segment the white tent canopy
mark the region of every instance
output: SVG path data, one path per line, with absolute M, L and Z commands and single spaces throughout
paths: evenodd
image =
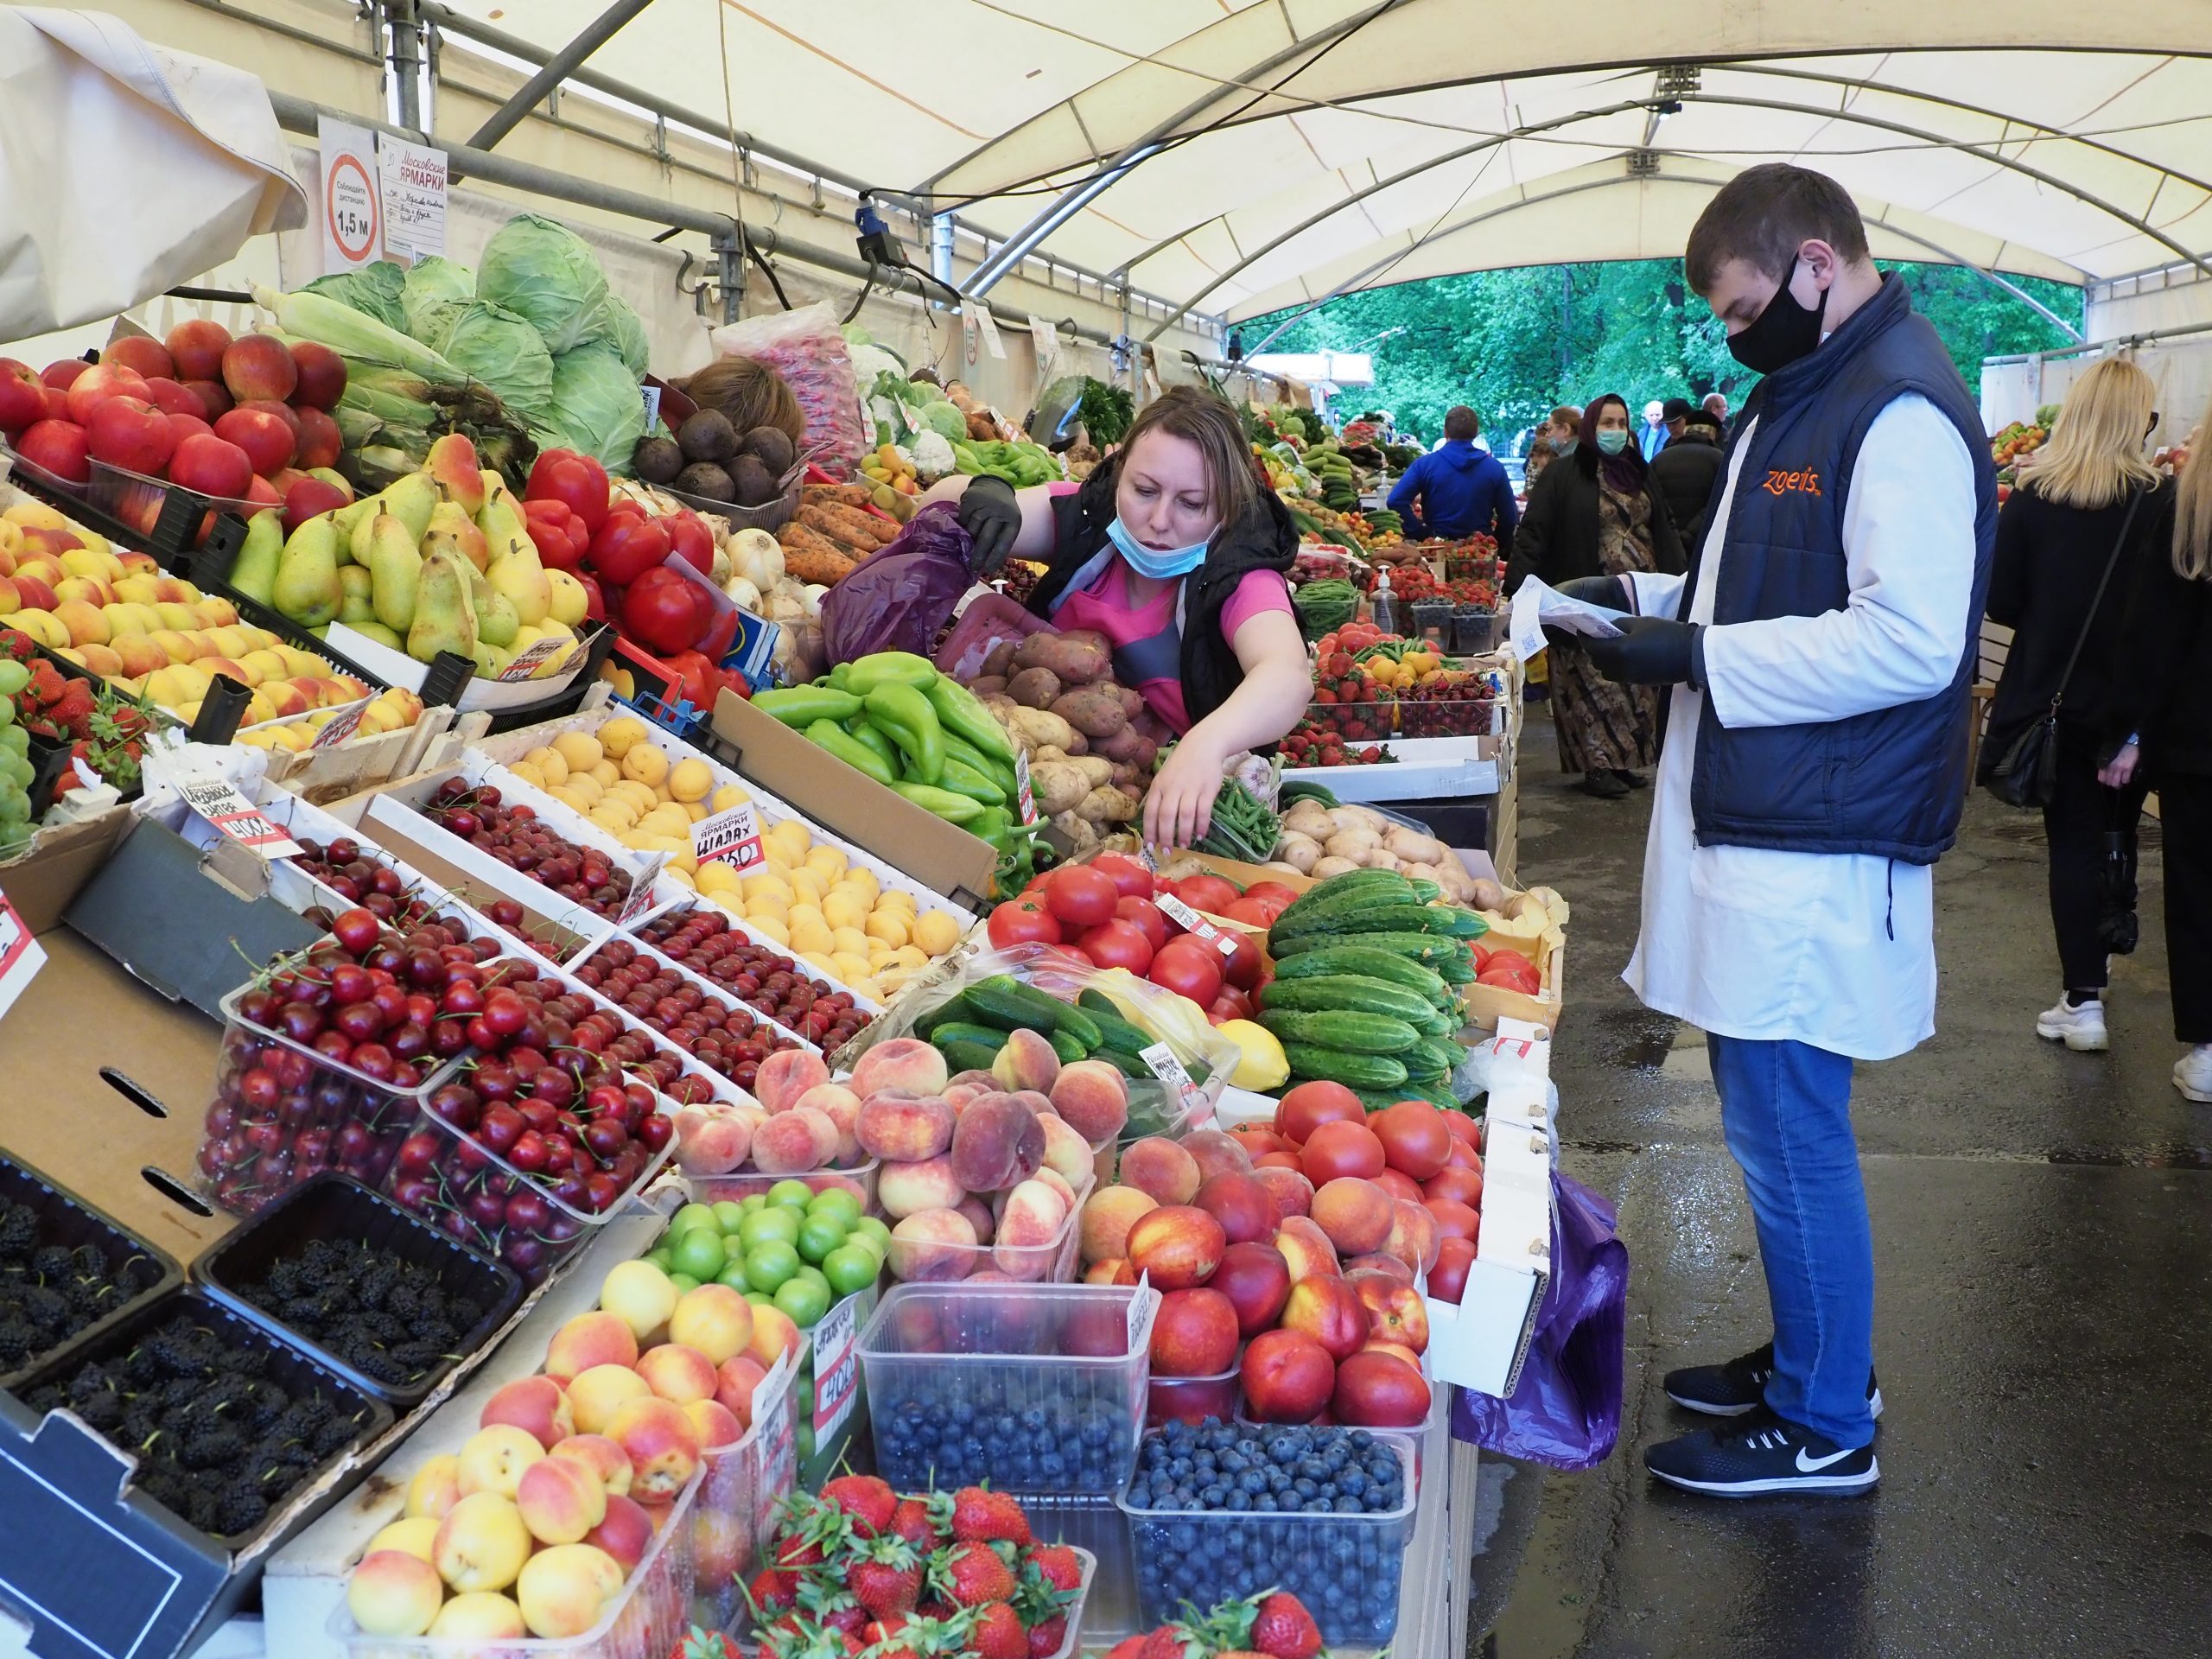
M 1884 0 L 1826 8 L 1759 0 L 1656 6 L 1637 0 L 1535 8 L 1445 0 L 1132 0 L 1108 8 L 1058 0 L 658 0 L 594 54 L 591 67 L 702 110 L 731 105 L 739 127 L 893 191 L 915 191 L 988 232 L 1217 316 L 1244 317 L 1357 285 L 1509 264 L 1675 254 L 1703 201 L 1735 171 L 1761 160 L 1793 159 L 1841 178 L 1876 224 L 1877 252 L 2079 282 L 2195 258 L 2212 245 L 2212 12 L 2201 0 L 2142 0 L 2126 8 L 2018 0 L 2004 8 Z M 454 10 L 556 48 L 600 14 L 605 0 L 447 0 Z

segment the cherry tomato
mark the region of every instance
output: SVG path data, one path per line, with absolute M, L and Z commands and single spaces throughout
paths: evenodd
M 987 925 L 987 934 L 994 948 L 1002 949 L 1021 944 L 1058 944 L 1064 937 L 1058 921 L 1040 906 L 1028 899 L 1018 899 L 1002 902 L 993 909 Z
M 1167 943 L 1172 931 L 1167 918 L 1149 899 L 1134 896 L 1122 896 L 1116 904 L 1115 913 L 1119 918 L 1131 922 L 1144 932 L 1155 951 Z
M 1120 893 L 1110 876 L 1087 865 L 1067 865 L 1052 873 L 1044 888 L 1045 906 L 1061 922 L 1075 929 L 1093 929 L 1114 920 Z
M 1154 982 L 1179 994 L 1203 1008 L 1213 1001 L 1223 988 L 1223 958 L 1211 944 L 1189 936 L 1172 941 L 1156 952 L 1147 975 Z
M 1235 901 L 1240 895 L 1235 886 L 1222 877 L 1202 874 L 1184 879 L 1179 885 L 1177 895 L 1194 908 L 1212 914 L 1222 914 L 1226 906 Z
M 1121 967 L 1139 976 L 1146 976 L 1154 959 L 1154 949 L 1143 931 L 1134 924 L 1116 918 L 1084 933 L 1077 942 L 1079 949 L 1099 968 Z
M 1136 861 L 1117 855 L 1103 855 L 1091 861 L 1091 868 L 1105 874 L 1113 880 L 1119 894 L 1124 898 L 1152 899 L 1156 889 L 1153 874 Z

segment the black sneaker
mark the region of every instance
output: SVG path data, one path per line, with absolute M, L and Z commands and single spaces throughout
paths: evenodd
M 1649 780 L 1643 774 L 1630 769 L 1615 769 L 1613 775 L 1631 791 L 1639 790 L 1649 787 Z
M 1579 785 L 1581 791 L 1594 798 L 1609 800 L 1624 798 L 1630 791 L 1629 786 L 1611 770 L 1594 770 L 1585 773 Z
M 1748 1354 L 1719 1365 L 1678 1369 L 1665 1375 L 1662 1386 L 1669 1399 L 1681 1407 L 1707 1414 L 1727 1417 L 1739 1416 L 1764 1405 L 1764 1389 L 1774 1370 L 1774 1351 L 1771 1341 Z M 1870 1370 L 1867 1401 L 1872 1415 L 1878 1420 L 1883 1412 L 1883 1400 L 1873 1372 Z
M 1772 1495 L 1847 1496 L 1871 1490 L 1879 1480 L 1879 1469 L 1872 1446 L 1847 1450 L 1815 1432 L 1761 1410 L 1743 1422 L 1684 1436 L 1649 1447 L 1644 1454 L 1647 1469 L 1655 1478 L 1681 1489 L 1711 1496 L 1732 1497 Z

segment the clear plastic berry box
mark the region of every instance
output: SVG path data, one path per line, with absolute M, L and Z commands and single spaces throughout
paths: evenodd
M 345 1649 L 349 1659 L 664 1659 L 677 1649 L 689 1626 L 695 1577 L 693 1517 L 704 1475 L 698 1471 L 675 1499 L 645 1556 L 593 1628 L 579 1636 L 561 1638 L 398 1637 L 372 1636 L 359 1630 L 342 1599 L 325 1627 L 328 1636 Z
M 1097 1496 L 1122 1490 L 1133 1467 L 1146 1406 L 1151 1325 L 1161 1298 L 1147 1287 L 985 1284 L 906 1285 L 891 1288 L 860 1337 L 859 1349 L 879 1472 L 901 1491 L 950 1488 L 987 1481 L 997 1491 L 1060 1496 Z
M 765 1194 L 783 1180 L 798 1180 L 814 1193 L 833 1189 L 848 1190 L 861 1201 L 863 1213 L 874 1213 L 877 1179 L 880 1167 L 880 1160 L 871 1158 L 858 1165 L 830 1166 L 789 1175 L 773 1175 L 745 1167 L 721 1174 L 703 1175 L 685 1174 L 682 1179 L 689 1201 L 712 1204 L 727 1200 L 740 1202 L 756 1194 Z
M 340 1171 L 373 1187 L 387 1178 L 403 1139 L 416 1128 L 430 1092 L 451 1076 L 458 1062 L 434 1064 L 420 1084 L 404 1088 L 326 1056 L 311 1046 L 250 1020 L 238 1009 L 251 987 L 241 987 L 220 1001 L 226 1026 L 219 1052 L 215 1096 L 206 1114 L 197 1170 L 208 1196 L 228 1213 L 247 1217 L 327 1168 Z
M 1140 1611 L 1139 1628 L 1149 1628 L 1178 1618 L 1185 1601 L 1202 1608 L 1280 1586 L 1292 1587 L 1317 1621 L 1325 1644 L 1376 1648 L 1389 1641 L 1397 1625 L 1402 1563 L 1414 1526 L 1415 1484 L 1412 1446 L 1402 1435 L 1357 1429 L 1344 1432 L 1386 1451 L 1400 1467 L 1402 1495 L 1395 1507 L 1380 1513 L 1318 1513 L 1140 1507 L 1130 1501 L 1135 1480 L 1116 1498 L 1128 1520 Z M 1264 1430 L 1236 1441 L 1239 1457 L 1270 1455 Z
M 690 1518 L 694 1565 L 690 1621 L 709 1629 L 727 1629 L 744 1605 L 743 1586 L 771 1535 L 779 1503 L 794 1484 L 797 1469 L 793 1396 L 798 1356 L 789 1355 L 754 1389 L 752 1422 L 738 1441 L 703 1452 L 701 1482 Z
M 1156 1427 L 1173 1419 L 1197 1424 L 1210 1416 L 1227 1422 L 1234 1417 L 1242 1401 L 1240 1368 L 1234 1365 L 1224 1372 L 1209 1376 L 1179 1377 L 1153 1376 L 1149 1382 L 1147 1410 L 1147 1428 Z

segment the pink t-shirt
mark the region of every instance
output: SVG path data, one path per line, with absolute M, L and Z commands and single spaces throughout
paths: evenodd
M 1103 633 L 1113 648 L 1117 679 L 1137 690 L 1147 705 L 1179 735 L 1188 731 L 1191 724 L 1179 675 L 1179 633 L 1177 611 L 1182 582 L 1171 582 L 1141 607 L 1133 603 L 1126 562 L 1116 556 L 1086 588 L 1066 594 L 1053 616 L 1053 625 L 1060 630 L 1087 629 Z M 1222 608 L 1220 626 L 1224 640 L 1230 641 L 1249 618 L 1270 610 L 1294 615 L 1287 582 L 1280 572 L 1262 569 L 1246 572 Z

